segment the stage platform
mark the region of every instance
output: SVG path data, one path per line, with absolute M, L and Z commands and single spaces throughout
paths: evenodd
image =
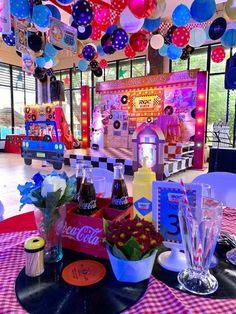
M 98 167 L 107 169 L 113 172 L 113 165 L 118 162 L 123 163 L 124 167 L 124 171 L 125 175 L 133 175 L 132 160 L 132 151 L 128 149 L 122 148 L 112 148 L 100 149 L 97 151 L 89 148 L 87 149 L 82 149 L 66 150 L 65 157 L 64 161 L 66 165 L 69 165 L 74 168 L 76 164 L 76 160 L 83 160 L 94 167 Z M 165 159 L 164 170 L 164 176 L 169 177 L 170 175 L 178 172 L 192 167 L 193 159 L 193 154 L 189 153 L 184 155 L 180 158 L 176 159 L 173 158 Z

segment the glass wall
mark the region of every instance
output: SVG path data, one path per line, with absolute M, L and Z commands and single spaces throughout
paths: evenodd
M 24 104 L 36 104 L 36 81 L 34 77 L 28 75 L 19 67 L 14 66 L 2 63 L 0 63 L 0 93 L 1 97 L 0 108 L 0 140 L 4 140 L 7 134 L 11 134 L 13 133 L 18 134 L 24 132 L 25 123 L 24 118 Z
M 207 133 L 211 139 L 211 133 L 213 129 L 213 123 L 221 121 L 224 122 L 228 122 L 230 127 L 230 136 L 232 141 L 233 137 L 234 118 L 235 114 L 235 92 L 226 90 L 224 87 L 225 72 L 226 60 L 235 52 L 230 49 L 226 49 L 226 57 L 224 61 L 220 63 L 216 63 L 212 62 L 211 57 L 211 53 L 212 49 L 219 46 L 215 44 L 202 47 L 195 50 L 188 60 L 179 60 L 170 62 L 170 71 L 174 72 L 184 70 L 195 69 L 199 68 L 202 70 L 207 70 L 209 74 L 208 83 L 209 91 L 208 89 L 207 120 Z
M 64 82 L 65 88 L 65 102 L 63 102 L 63 109 L 64 109 L 67 121 L 70 125 L 75 138 L 81 139 L 81 85 L 86 85 L 90 86 L 91 102 L 91 109 L 100 102 L 100 95 L 96 94 L 96 83 L 104 81 L 120 79 L 134 77 L 139 76 L 143 76 L 147 73 L 145 72 L 146 66 L 146 57 L 144 56 L 142 57 L 138 57 L 132 60 L 127 59 L 114 61 L 108 63 L 108 66 L 101 77 L 97 77 L 93 75 L 91 71 L 81 72 L 78 70 L 71 69 L 63 70 L 55 72 L 56 77 Z

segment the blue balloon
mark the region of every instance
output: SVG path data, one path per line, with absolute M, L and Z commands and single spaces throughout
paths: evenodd
M 51 60 L 51 56 L 50 58 L 48 55 L 44 54 L 44 58 L 46 63 L 50 61 Z
M 57 55 L 58 51 L 51 43 L 47 43 L 45 46 L 44 50 L 45 54 L 51 58 L 53 58 Z
M 151 19 L 145 18 L 144 22 L 143 27 L 146 31 L 151 32 L 155 31 L 160 25 L 161 23 L 161 18 L 153 19 Z
M 126 31 L 121 28 L 118 28 L 112 33 L 111 38 L 112 47 L 115 49 L 120 50 L 124 49 L 127 45 L 128 41 L 129 38 L 127 33 L 126 32 Z
M 112 25 L 108 27 L 106 31 L 106 34 L 112 35 L 111 34 L 119 27 L 116 25 Z
M 33 23 L 40 27 L 45 28 L 49 27 L 50 22 L 50 18 L 52 15 L 52 14 L 49 8 L 45 5 L 34 5 L 33 9 L 33 13 L 32 18 Z
M 56 3 L 57 1 L 60 5 L 64 6 L 68 6 L 68 5 L 73 3 L 75 1 L 73 0 L 56 0 Z
M 97 46 L 97 51 L 100 57 L 104 56 L 105 55 L 105 51 L 104 53 L 102 46 L 100 45 Z
M 190 9 L 191 15 L 194 20 L 198 22 L 204 22 L 210 19 L 216 12 L 216 5 L 215 0 L 194 0 L 192 4 Z
M 89 65 L 88 61 L 84 59 L 81 59 L 78 63 L 78 69 L 83 72 L 84 72 L 88 69 L 88 65 Z
M 182 54 L 182 49 L 178 47 L 177 48 L 174 44 L 170 44 L 167 50 L 167 54 L 168 58 L 172 60 L 176 60 L 180 58 Z
M 167 52 L 169 45 L 165 44 L 159 49 L 159 54 L 162 56 L 167 56 Z
M 44 58 L 42 57 L 37 57 L 35 61 L 35 62 L 38 67 L 43 68 L 44 67 L 46 62 Z
M 185 26 L 190 20 L 191 16 L 189 8 L 185 5 L 183 4 L 179 4 L 174 10 L 172 14 L 172 18 L 173 24 L 179 27 L 180 26 Z
M 56 6 L 49 4 L 45 5 L 48 7 L 52 14 L 52 17 L 57 18 L 55 19 L 61 20 L 61 14 L 59 10 Z
M 28 17 L 30 14 L 30 10 L 29 1 L 27 0 L 10 0 L 10 10 L 11 14 L 19 19 L 23 19 Z
M 224 47 L 226 48 L 230 48 L 236 46 L 236 29 L 228 29 L 221 38 L 221 42 Z
M 15 46 L 15 34 L 13 29 L 12 29 L 10 34 L 2 34 L 2 38 L 5 44 L 9 46 Z

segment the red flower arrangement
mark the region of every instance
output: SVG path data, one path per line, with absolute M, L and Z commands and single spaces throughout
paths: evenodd
M 112 222 L 110 225 L 105 224 L 106 241 L 113 255 L 120 258 L 128 260 L 138 260 L 146 258 L 152 254 L 161 244 L 164 240 L 160 233 L 156 231 L 154 227 L 151 223 L 139 218 L 136 218 L 132 220 L 125 220 Z

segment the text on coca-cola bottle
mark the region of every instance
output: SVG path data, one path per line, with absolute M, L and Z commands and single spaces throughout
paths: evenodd
M 123 167 L 122 163 L 118 163 L 114 165 L 114 177 L 112 189 L 112 196 L 111 205 L 114 209 L 115 208 L 123 210 L 129 207 L 128 194 L 127 187 L 124 179 L 123 172 Z

